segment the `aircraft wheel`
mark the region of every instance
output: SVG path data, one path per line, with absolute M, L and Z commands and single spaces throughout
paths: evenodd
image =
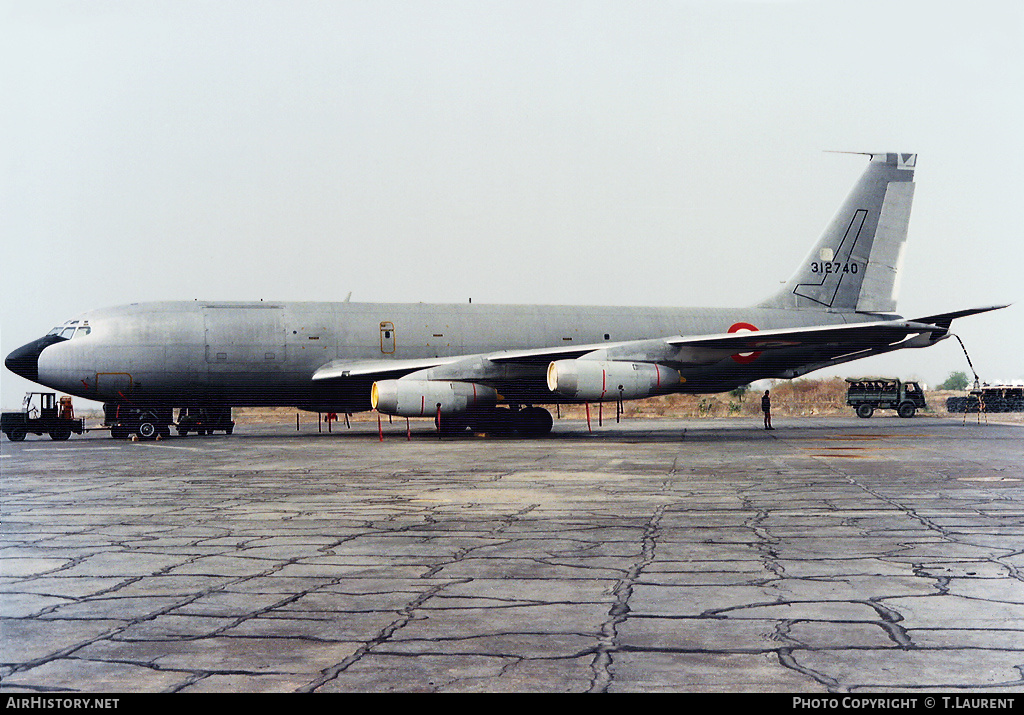
M 873 415 L 874 409 L 872 405 L 868 404 L 861 404 L 856 408 L 856 413 L 858 417 L 867 419 Z
M 72 430 L 64 428 L 66 429 L 61 429 L 55 430 L 49 433 L 52 440 L 57 441 L 61 441 L 69 439 Z
M 913 417 L 916 411 L 916 406 L 908 402 L 900 404 L 897 410 L 898 415 L 902 418 L 909 418 Z
M 553 421 L 552 417 L 548 411 L 542 408 L 536 407 L 529 407 L 516 414 L 516 430 L 525 436 L 534 437 L 542 436 L 550 433 L 553 425 Z
M 152 422 L 144 421 L 139 424 L 137 429 L 137 433 L 140 439 L 149 440 L 154 439 L 157 433 L 157 428 Z

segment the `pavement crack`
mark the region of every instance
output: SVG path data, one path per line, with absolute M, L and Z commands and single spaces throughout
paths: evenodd
M 633 592 L 633 587 L 643 570 L 655 560 L 656 543 L 659 532 L 659 527 L 667 505 L 659 505 L 646 524 L 642 538 L 641 558 L 631 566 L 626 575 L 616 583 L 613 592 L 615 599 L 609 611 L 609 618 L 601 625 L 594 658 L 591 664 L 592 678 L 589 692 L 606 692 L 614 679 L 611 669 L 613 652 L 618 649 L 618 626 L 626 620 L 630 611 L 629 602 Z

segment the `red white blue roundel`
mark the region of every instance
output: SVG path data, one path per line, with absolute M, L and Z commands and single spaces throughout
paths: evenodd
M 762 352 L 758 351 L 757 352 L 739 353 L 731 356 L 733 360 L 740 364 L 747 364 L 752 362 L 760 356 Z M 728 330 L 729 333 L 748 332 L 754 332 L 759 331 L 757 327 L 749 323 L 739 322 L 732 325 Z

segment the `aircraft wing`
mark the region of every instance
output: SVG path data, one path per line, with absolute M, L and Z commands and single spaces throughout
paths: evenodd
M 718 361 L 732 354 L 767 351 L 785 348 L 831 344 L 858 346 L 891 344 L 913 334 L 947 332 L 941 325 L 900 319 L 884 321 L 692 336 L 675 336 L 646 340 L 511 350 L 447 357 L 398 360 L 382 359 L 356 361 L 336 360 L 321 366 L 314 374 L 312 380 L 319 381 L 350 377 L 370 377 L 374 379 L 389 379 L 412 375 L 422 379 L 472 380 L 511 376 L 509 369 L 545 366 L 553 360 L 578 359 L 626 360 L 684 364 L 704 364 Z

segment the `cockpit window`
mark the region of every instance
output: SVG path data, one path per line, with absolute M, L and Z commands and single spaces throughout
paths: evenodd
M 70 320 L 65 322 L 62 326 L 58 326 L 52 329 L 47 335 L 55 335 L 65 339 L 70 339 L 91 333 L 91 330 L 87 321 L 83 321 L 79 326 L 79 320 Z M 76 328 L 78 331 L 76 335 Z

